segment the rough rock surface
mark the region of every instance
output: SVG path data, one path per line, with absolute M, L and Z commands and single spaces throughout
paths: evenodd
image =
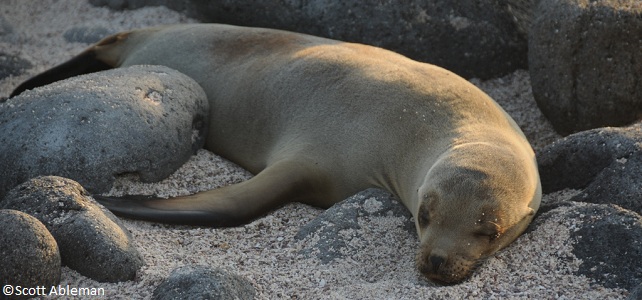
M 152 299 L 158 300 L 193 299 L 221 299 L 225 300 L 244 299 L 253 299 L 256 293 L 254 288 L 251 283 L 244 278 L 220 269 L 212 269 L 202 266 L 184 266 L 174 270 L 167 279 L 158 286 L 154 292 Z
M 574 254 L 583 261 L 579 273 L 595 280 L 604 286 L 611 288 L 623 288 L 632 291 L 642 280 L 642 264 L 633 262 L 642 262 L 642 219 L 639 215 L 615 205 L 600 205 L 577 210 L 574 215 L 568 216 L 579 218 L 585 225 L 572 235 L 577 241 L 574 248 Z
M 361 224 L 370 222 L 375 218 L 382 218 L 395 224 L 398 230 L 402 230 L 415 235 L 415 228 L 412 216 L 405 206 L 389 193 L 379 189 L 368 189 L 332 206 L 315 219 L 301 228 L 296 236 L 297 240 L 309 239 L 317 241 L 308 244 L 302 251 L 303 255 L 311 256 L 315 255 L 324 263 L 328 263 L 338 258 L 348 256 L 360 250 L 359 247 L 354 247 L 350 242 L 358 231 L 363 228 Z M 371 228 L 373 235 L 378 230 L 390 231 L 390 228 L 383 227 L 379 228 Z
M 642 38 L 642 0 L 598 0 L 594 1 L 580 0 L 542 0 L 535 11 L 528 43 L 529 69 L 531 74 L 533 93 L 539 106 L 558 132 L 564 135 L 583 130 L 606 126 L 618 126 L 627 125 L 642 118 Z
M 11 188 L 31 178 L 43 175 L 55 175 L 70 178 L 77 181 L 93 193 L 103 193 L 109 191 L 116 175 L 135 172 L 145 182 L 161 180 L 173 172 L 203 145 L 207 127 L 208 104 L 204 92 L 194 80 L 174 70 L 160 66 L 134 66 L 80 76 L 61 81 L 23 93 L 0 104 L 0 198 Z
M 35 218 L 20 211 L 2 209 L 0 213 L 0 286 L 4 287 L 7 285 L 27 287 L 48 286 L 59 284 L 61 273 L 61 258 L 56 241 L 43 224 Z M 2 299 L 9 294 L 18 294 L 15 290 L 11 291 L 3 290 Z
M 544 193 L 554 192 L 567 188 L 584 190 L 571 199 L 577 201 L 596 203 L 612 203 L 642 214 L 642 162 L 642 122 L 624 128 L 600 128 L 574 134 L 557 141 L 538 152 L 537 156 L 542 185 Z
M 395 51 L 417 60 L 432 63 L 450 70 L 464 77 L 490 78 L 502 75 L 527 66 L 527 42 L 524 28 L 530 16 L 530 1 L 517 0 L 501 1 L 478 1 L 474 0 L 454 1 L 378 1 L 365 5 L 360 1 L 331 0 L 319 1 L 273 1 L 269 0 L 255 1 L 222 0 L 214 1 L 193 0 L 187 1 L 144 0 L 90 0 L 91 4 L 108 6 L 115 9 L 136 8 L 147 5 L 163 5 L 181 11 L 207 22 L 274 28 L 300 32 L 346 41 L 375 45 Z
M 569 202 L 554 204 L 558 207 L 565 207 L 570 209 L 561 210 L 554 208 L 538 216 L 531 226 L 536 231 L 538 226 L 555 215 L 559 218 L 573 220 L 575 226 L 571 231 L 570 240 L 573 245 L 573 255 L 582 261 L 579 267 L 578 273 L 594 280 L 594 282 L 608 288 L 621 288 L 632 292 L 642 281 L 642 264 L 636 263 L 642 261 L 642 217 L 638 214 L 612 204 L 592 204 Z
M 642 283 L 640 283 L 637 288 L 636 288 L 632 291 L 627 299 L 628 300 L 642 300 Z
M 63 264 L 94 280 L 110 282 L 133 280 L 137 271 L 143 264 L 142 256 L 135 247 L 131 234 L 113 214 L 98 204 L 78 183 L 66 178 L 50 176 L 33 179 L 18 186 L 9 192 L 0 204 L 0 208 L 19 210 L 32 215 L 42 222 L 52 234 L 59 246 Z

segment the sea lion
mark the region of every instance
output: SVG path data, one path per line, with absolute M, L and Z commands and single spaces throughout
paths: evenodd
M 231 226 L 245 223 L 285 203 L 297 201 L 325 208 L 369 187 L 381 187 L 396 195 L 413 214 L 421 244 L 417 258 L 418 270 L 432 280 L 451 284 L 464 280 L 482 260 L 510 243 L 523 232 L 532 219 L 541 199 L 541 188 L 533 150 L 517 125 L 491 98 L 464 79 L 442 68 L 419 62 L 380 48 L 276 30 L 211 24 L 169 26 L 130 31 L 107 37 L 78 56 L 20 85 L 14 93 L 79 74 L 117 67 L 141 64 L 157 64 L 173 68 L 195 79 L 207 93 L 211 109 L 206 148 L 240 165 L 257 176 L 245 182 L 185 197 L 140 200 L 99 198 L 107 208 L 123 216 L 154 221 L 219 226 Z

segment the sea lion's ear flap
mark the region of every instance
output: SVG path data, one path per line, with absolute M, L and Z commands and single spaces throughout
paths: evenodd
M 535 210 L 529 207 L 527 207 L 527 216 L 531 216 L 535 214 Z
M 66 62 L 33 77 L 19 85 L 11 94 L 10 97 L 13 97 L 21 93 L 26 90 L 46 85 L 54 82 L 79 75 L 101 71 L 113 68 L 114 67 L 96 58 L 96 54 L 92 46 L 92 48 L 86 50 L 77 56 Z
M 525 209 L 522 209 L 522 215 L 521 220 L 531 219 L 535 214 L 536 212 L 537 211 L 530 207 L 526 207 Z

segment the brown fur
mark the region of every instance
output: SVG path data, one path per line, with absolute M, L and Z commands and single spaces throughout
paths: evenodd
M 541 196 L 539 179 L 533 151 L 517 125 L 496 103 L 480 90 L 455 74 L 435 66 L 417 62 L 383 49 L 276 30 L 203 24 L 172 26 L 132 31 L 107 38 L 58 69 L 77 70 L 76 74 L 88 72 L 76 62 L 95 62 L 115 67 L 143 64 L 160 64 L 181 71 L 201 84 L 210 102 L 210 125 L 206 148 L 235 162 L 257 175 L 246 182 L 185 197 L 136 201 L 103 198 L 104 205 L 119 214 L 154 221 L 226 226 L 244 223 L 288 202 L 295 201 L 327 207 L 367 187 L 381 187 L 397 195 L 415 217 L 421 245 L 417 258 L 418 270 L 433 280 L 452 283 L 465 279 L 482 260 L 510 243 L 522 233 L 538 208 Z M 30 88 L 59 79 L 54 68 L 19 87 Z

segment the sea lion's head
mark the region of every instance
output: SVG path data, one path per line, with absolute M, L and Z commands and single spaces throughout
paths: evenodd
M 469 277 L 477 266 L 486 258 L 515 240 L 527 227 L 539 206 L 541 191 L 538 173 L 532 152 L 486 143 L 468 143 L 453 147 L 441 156 L 430 169 L 423 184 L 419 190 L 415 219 L 421 245 L 417 255 L 417 266 L 419 271 L 431 280 L 443 283 L 457 283 Z

